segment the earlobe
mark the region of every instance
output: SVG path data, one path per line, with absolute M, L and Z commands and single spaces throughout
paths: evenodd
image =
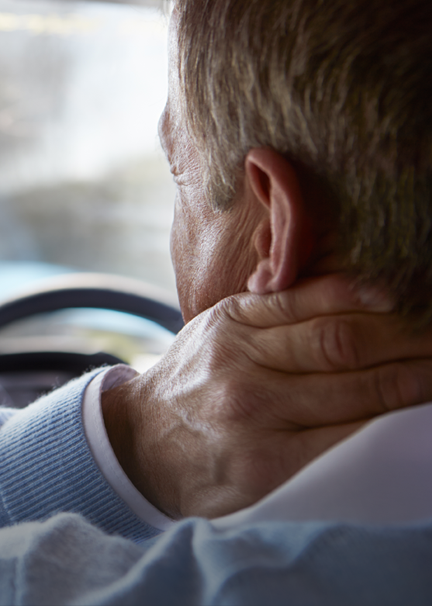
M 266 207 L 267 213 L 257 230 L 255 236 L 255 246 L 259 259 L 257 267 L 249 279 L 248 284 L 249 291 L 261 294 L 283 290 L 294 283 L 311 254 L 314 241 L 310 223 L 296 173 L 292 165 L 281 155 L 269 148 L 258 148 L 250 151 L 246 159 L 245 174 L 251 191 L 258 201 Z

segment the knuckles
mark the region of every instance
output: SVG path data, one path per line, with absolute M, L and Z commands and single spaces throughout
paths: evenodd
M 421 404 L 424 400 L 423 388 L 420 374 L 415 363 L 399 362 L 388 365 L 377 367 L 375 375 L 375 391 L 380 408 L 380 412 L 386 412 L 412 405 Z
M 361 362 L 359 334 L 355 329 L 352 321 L 345 317 L 333 316 L 331 317 L 323 317 L 317 318 L 310 322 L 310 342 L 315 360 L 319 368 L 323 371 L 334 371 L 360 368 Z

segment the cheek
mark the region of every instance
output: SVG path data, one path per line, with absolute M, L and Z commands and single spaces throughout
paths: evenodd
M 177 292 L 180 306 L 183 316 L 185 322 L 189 321 L 190 317 L 189 307 L 186 295 L 189 290 L 189 286 L 187 283 L 187 279 L 188 273 L 186 269 L 189 265 L 185 256 L 185 250 L 183 245 L 179 227 L 178 220 L 174 217 L 170 238 L 170 246 L 171 258 L 175 275 Z
M 177 251 L 178 229 L 178 212 L 175 207 L 174 213 L 173 220 L 170 233 L 170 250 L 171 260 L 175 271 L 176 271 L 176 267 L 178 255 Z
M 173 222 L 170 237 L 170 245 L 171 257 L 175 274 L 178 295 L 180 306 L 185 322 L 187 322 L 196 315 L 195 303 L 197 286 L 195 277 L 197 273 L 196 265 L 199 258 L 200 247 L 196 236 L 200 233 L 199 226 L 180 199 L 177 192 Z
M 182 202 L 180 192 L 177 190 L 175 201 L 174 214 L 170 237 L 170 245 L 171 257 L 175 272 L 181 271 L 184 266 L 191 262 L 195 254 L 197 233 L 199 233 L 199 223 L 190 213 L 187 206 Z
M 186 323 L 198 314 L 227 296 L 246 290 L 248 279 L 255 267 L 257 259 L 252 246 L 254 222 L 250 223 L 250 217 L 241 213 L 228 213 L 216 214 L 200 202 L 181 197 L 181 192 L 177 192 L 175 210 L 171 236 L 171 255 L 175 273 L 180 306 Z

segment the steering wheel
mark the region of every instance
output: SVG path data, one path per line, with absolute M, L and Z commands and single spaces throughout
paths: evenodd
M 21 293 L 17 296 L 0 302 L 0 329 L 16 321 L 43 313 L 72 308 L 95 308 L 119 311 L 150 320 L 176 334 L 183 326 L 182 316 L 175 301 L 162 290 L 135 279 L 110 274 L 76 273 L 60 275 L 41 282 L 39 286 Z M 83 352 L 42 350 L 40 351 L 21 351 L 10 353 L 0 353 L 0 396 L 3 391 L 3 403 L 17 406 L 21 406 L 53 386 L 58 386 L 89 369 L 106 364 L 112 365 L 123 362 L 120 358 L 105 352 L 88 354 Z M 26 396 L 17 399 L 12 392 L 22 391 L 23 383 Z

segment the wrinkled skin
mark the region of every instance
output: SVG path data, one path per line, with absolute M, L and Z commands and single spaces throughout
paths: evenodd
M 286 480 L 328 448 L 351 434 L 374 416 L 406 406 L 423 403 L 432 397 L 432 361 L 424 358 L 432 354 L 431 334 L 413 337 L 395 316 L 386 313 L 392 306 L 374 291 L 354 291 L 341 276 L 333 275 L 300 282 L 287 291 L 263 296 L 246 293 L 227 298 L 189 323 L 181 332 L 170 350 L 158 364 L 146 374 L 104 394 L 103 407 L 108 434 L 121 465 L 138 489 L 158 508 L 174 518 L 191 515 L 214 517 L 230 513 L 253 503 Z
M 392 306 L 378 290 L 355 290 L 339 275 L 332 273 L 338 270 L 314 233 L 318 264 L 308 270 L 309 280 L 295 280 L 267 295 L 247 293 L 259 280 L 249 280 L 264 255 L 269 255 L 268 267 L 272 268 L 273 243 L 257 236 L 265 209 L 246 187 L 240 187 L 230 212 L 215 212 L 202 191 L 200 162 L 183 126 L 177 70 L 176 15 L 174 10 L 170 28 L 169 98 L 160 122 L 160 137 L 178 187 L 171 246 L 181 309 L 187 324 L 163 359 L 149 372 L 103 394 L 102 407 L 107 431 L 116 456 L 132 482 L 151 503 L 174 518 L 191 515 L 213 517 L 231 513 L 257 501 L 331 446 L 353 433 L 372 417 L 403 407 L 423 403 L 432 397 L 432 341 L 430 333 L 415 338 L 391 312 Z M 288 202 L 296 190 L 287 184 Z M 266 165 L 270 175 L 279 161 Z M 254 293 L 270 292 L 259 287 Z
M 226 213 L 214 210 L 204 194 L 202 183 L 202 171 L 197 153 L 190 141 L 183 125 L 177 67 L 176 15 L 175 9 L 170 23 L 169 42 L 169 91 L 167 103 L 159 123 L 159 133 L 162 146 L 166 154 L 177 187 L 174 218 L 171 234 L 171 255 L 176 276 L 177 288 L 181 309 L 186 322 L 227 296 L 247 290 L 248 279 L 257 262 L 257 255 L 254 248 L 254 234 L 263 211 L 260 205 L 242 200 Z

